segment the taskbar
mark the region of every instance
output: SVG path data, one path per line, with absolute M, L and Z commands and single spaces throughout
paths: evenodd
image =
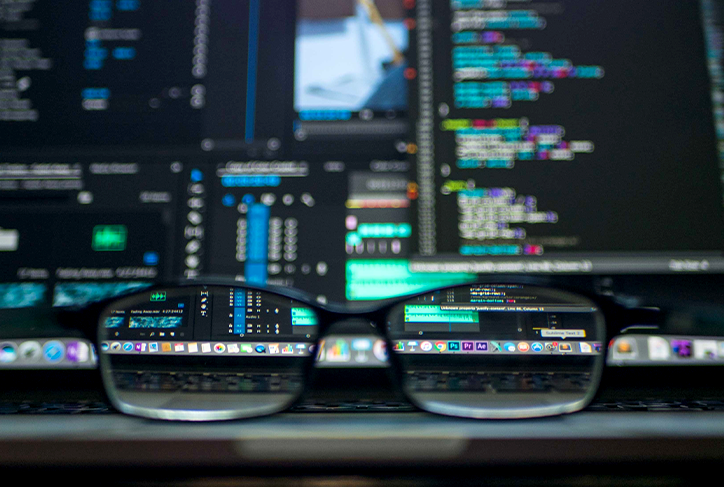
M 602 343 L 585 341 L 536 341 L 502 340 L 469 341 L 431 340 L 426 341 L 418 340 L 395 341 L 393 345 L 395 353 L 410 354 L 431 354 L 500 355 L 596 355 L 602 353 Z
M 96 367 L 97 360 L 95 347 L 87 340 L 72 338 L 30 338 L 26 339 L 18 339 L 0 340 L 0 369 L 92 369 Z
M 255 342 L 201 341 L 153 341 L 121 340 L 119 341 L 102 341 L 101 346 L 102 353 L 125 355 L 132 355 L 145 354 L 154 355 L 215 356 L 228 356 L 232 355 L 239 356 L 280 356 L 284 357 L 297 356 L 308 356 L 314 352 L 315 344 L 303 342 Z
M 303 342 L 259 342 L 251 343 L 208 341 L 103 341 L 100 348 L 104 353 L 124 355 L 145 354 L 152 355 L 215 356 L 273 356 L 290 357 L 309 356 L 315 352 L 315 344 Z M 603 345 L 599 342 L 579 341 L 525 341 L 491 340 L 479 341 L 406 340 L 393 342 L 395 353 L 414 354 L 474 354 L 489 355 L 493 354 L 506 355 L 593 355 L 601 353 Z M 318 358 L 322 361 L 335 362 L 335 357 L 345 355 L 340 350 L 339 340 L 334 344 L 327 345 L 325 340 L 321 342 L 322 351 Z M 382 360 L 387 357 L 383 341 L 378 340 L 375 346 L 381 349 L 379 352 L 369 347 Z

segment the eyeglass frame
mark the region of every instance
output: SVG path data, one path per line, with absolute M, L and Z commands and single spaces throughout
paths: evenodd
M 297 396 L 282 408 L 260 414 L 248 414 L 221 411 L 194 413 L 182 410 L 156 410 L 128 405 L 119 400 L 110 385 L 112 371 L 109 362 L 109 355 L 101 352 L 99 336 L 103 324 L 99 323 L 99 318 L 117 303 L 135 296 L 160 290 L 206 287 L 231 287 L 264 292 L 294 300 L 313 309 L 318 317 L 317 334 L 314 340 L 316 346 L 327 336 L 331 327 L 343 320 L 353 318 L 369 321 L 377 335 L 385 342 L 393 385 L 409 402 L 420 410 L 436 414 L 474 419 L 516 419 L 546 417 L 582 411 L 598 393 L 603 374 L 610 340 L 631 325 L 638 323 L 636 317 L 641 316 L 651 320 L 652 314 L 649 310 L 624 307 L 607 296 L 596 295 L 587 290 L 538 277 L 503 275 L 484 278 L 437 288 L 431 288 L 410 294 L 379 300 L 368 306 L 353 307 L 339 303 L 321 303 L 309 294 L 296 288 L 254 285 L 226 278 L 210 278 L 197 281 L 184 280 L 169 284 L 157 284 L 125 294 L 94 303 L 83 308 L 72 308 L 61 310 L 56 314 L 57 320 L 62 326 L 80 331 L 95 345 L 98 352 L 98 366 L 103 382 L 105 391 L 112 404 L 122 413 L 145 418 L 182 421 L 214 421 L 256 418 L 284 412 L 293 407 L 307 392 L 316 361 L 316 354 L 309 354 L 299 374 L 305 379 Z M 497 418 L 489 415 L 479 417 L 455 414 L 449 407 L 436 410 L 420 405 L 403 387 L 404 369 L 399 357 L 394 351 L 387 327 L 387 317 L 393 308 L 407 301 L 433 293 L 462 287 L 487 284 L 491 285 L 520 284 L 570 293 L 590 301 L 597 306 L 603 318 L 602 328 L 605 336 L 601 344 L 601 351 L 591 374 L 595 382 L 590 387 L 584 398 L 568 406 L 552 406 L 536 409 L 545 412 L 541 414 L 502 415 Z

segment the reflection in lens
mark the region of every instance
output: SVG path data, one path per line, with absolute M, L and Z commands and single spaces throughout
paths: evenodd
M 264 291 L 232 287 L 202 287 L 198 286 L 149 291 L 117 301 L 104 311 L 99 322 L 104 383 L 115 406 L 123 412 L 161 419 L 210 420 L 258 416 L 287 409 L 299 396 L 303 388 L 304 369 L 310 361 L 317 332 L 317 316 L 313 309 L 294 300 Z
M 403 370 L 403 389 L 417 405 L 429 411 L 458 416 L 482 418 L 509 418 L 542 416 L 575 411 L 583 408 L 591 399 L 597 387 L 603 363 L 601 348 L 605 335 L 603 315 L 593 302 L 582 296 L 554 289 L 513 284 L 478 284 L 446 289 L 414 298 L 395 307 L 388 316 L 388 331 L 395 355 Z

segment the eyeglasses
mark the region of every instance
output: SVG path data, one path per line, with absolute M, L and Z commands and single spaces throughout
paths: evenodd
M 494 282 L 483 282 L 439 289 L 387 302 L 380 306 L 355 311 L 340 305 L 322 305 L 294 290 L 232 285 L 191 285 L 153 288 L 111 302 L 99 315 L 97 338 L 103 382 L 111 402 L 120 411 L 142 417 L 171 420 L 204 421 L 257 417 L 289 409 L 304 394 L 315 361 L 324 353 L 329 357 L 346 352 L 324 342 L 331 325 L 350 318 L 364 318 L 382 338 L 389 361 L 397 386 L 412 404 L 428 412 L 471 418 L 530 418 L 575 412 L 587 407 L 597 391 L 606 357 L 607 318 L 622 323 L 620 309 L 611 304 L 575 291 L 533 283 L 523 279 L 498 279 Z

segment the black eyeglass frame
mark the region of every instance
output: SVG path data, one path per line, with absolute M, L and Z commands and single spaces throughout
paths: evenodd
M 423 411 L 450 416 L 486 419 L 508 419 L 531 418 L 572 413 L 584 409 L 596 395 L 602 378 L 610 340 L 628 326 L 635 324 L 642 313 L 650 320 L 650 312 L 626 308 L 605 296 L 595 295 L 589 290 L 563 284 L 539 277 L 502 275 L 485 278 L 465 283 L 460 283 L 388 299 L 367 306 L 353 307 L 338 303 L 322 304 L 305 292 L 293 288 L 250 285 L 244 282 L 226 279 L 205 279 L 201 281 L 184 281 L 171 284 L 158 284 L 138 291 L 99 302 L 82 309 L 67 309 L 58 313 L 58 321 L 64 326 L 82 331 L 99 351 L 99 367 L 106 393 L 114 407 L 123 413 L 146 418 L 188 421 L 212 421 L 254 418 L 282 412 L 294 406 L 307 393 L 315 362 L 316 353 L 305 357 L 302 371 L 303 385 L 296 397 L 282 408 L 267 412 L 246 414 L 240 411 L 228 413 L 222 411 L 191 414 L 187 411 L 179 410 L 177 414 L 166 411 L 147 410 L 125 404 L 115 396 L 113 387 L 109 385 L 111 380 L 110 358 L 100 350 L 99 333 L 100 329 L 99 318 L 117 303 L 155 290 L 208 287 L 232 287 L 260 291 L 295 300 L 313 309 L 318 318 L 316 346 L 324 339 L 333 325 L 349 318 L 361 319 L 370 322 L 373 331 L 385 341 L 393 386 L 412 404 Z M 482 284 L 520 284 L 570 293 L 587 299 L 596 305 L 602 313 L 605 337 L 592 374 L 593 383 L 583 400 L 567 406 L 551 406 L 547 409 L 536 408 L 535 413 L 525 410 L 498 416 L 487 414 L 481 416 L 456 414 L 454 408 L 432 408 L 422 405 L 407 393 L 403 385 L 404 369 L 399 356 L 393 352 L 393 344 L 387 329 L 387 317 L 393 308 L 409 300 L 435 292 L 467 286 Z

